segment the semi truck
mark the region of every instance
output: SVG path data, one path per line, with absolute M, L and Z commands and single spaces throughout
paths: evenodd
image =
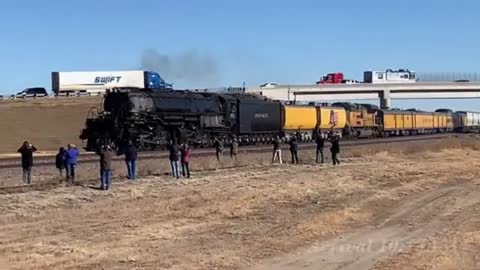
M 317 84 L 340 84 L 343 82 L 344 78 L 344 77 L 343 73 L 338 72 L 336 73 L 331 73 L 327 74 L 324 76 L 322 76 L 320 80 L 315 83 Z
M 416 83 L 416 73 L 407 69 L 402 69 L 396 70 L 388 69 L 385 71 L 364 71 L 364 83 L 377 83 L 375 84 L 384 83 Z
M 79 95 L 84 94 L 89 95 L 105 93 L 108 90 L 126 88 L 168 89 L 172 89 L 172 84 L 166 83 L 158 73 L 150 71 L 136 70 L 132 70 L 130 71 L 98 71 L 76 72 L 52 72 L 51 78 L 52 80 L 52 90 L 55 95 Z

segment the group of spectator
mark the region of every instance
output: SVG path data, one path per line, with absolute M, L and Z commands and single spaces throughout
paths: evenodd
M 75 144 L 68 144 L 66 150 L 64 147 L 60 147 L 58 152 L 56 156 L 56 167 L 59 171 L 60 176 L 63 177 L 63 173 L 65 170 L 66 181 L 73 184 L 75 181 L 75 171 L 78 161 L 79 151 Z
M 331 146 L 330 150 L 331 152 L 333 165 L 340 165 L 340 161 L 338 155 L 340 152 L 340 136 L 332 133 L 328 134 L 320 134 L 320 133 L 316 135 L 315 143 L 316 141 L 316 163 L 324 163 L 324 153 L 325 141 L 328 140 L 331 142 Z M 278 135 L 273 142 L 273 149 L 272 164 L 277 162 L 281 164 L 283 163 L 282 155 L 282 151 L 281 147 L 282 141 Z M 298 151 L 298 140 L 295 134 L 288 142 L 291 155 L 291 164 L 299 164 Z M 224 149 L 224 141 L 220 138 L 216 138 L 214 144 L 216 151 L 216 156 L 218 161 L 221 162 L 223 157 Z M 230 155 L 232 159 L 236 160 L 239 152 L 239 144 L 237 138 L 233 138 L 233 139 L 230 145 Z
M 111 187 L 112 167 L 112 162 L 115 155 L 125 155 L 125 159 L 127 170 L 127 178 L 130 180 L 134 180 L 136 176 L 137 147 L 130 141 L 126 146 L 121 148 L 117 153 L 114 152 L 110 145 L 103 145 L 97 152 L 97 154 L 100 158 L 100 175 L 101 183 L 100 188 L 103 190 L 107 190 Z M 61 146 L 56 156 L 55 164 L 60 176 L 63 180 L 64 174 L 66 177 L 66 182 L 70 184 L 75 184 L 75 172 L 80 153 L 75 144 L 68 144 L 67 148 Z M 38 149 L 26 140 L 18 150 L 21 155 L 21 163 L 23 171 L 22 175 L 23 183 L 30 185 L 32 177 L 31 175 L 33 163 L 33 154 Z
M 58 153 L 56 156 L 56 167 L 59 171 L 60 174 L 63 178 L 63 171 L 66 171 L 66 178 L 67 182 L 73 183 L 75 178 L 75 168 L 77 164 L 77 160 L 79 155 L 79 152 L 76 146 L 70 143 L 65 150 L 64 146 L 60 148 Z M 18 150 L 21 155 L 22 175 L 23 182 L 27 184 L 31 184 L 31 175 L 33 164 L 33 153 L 37 151 L 37 148 L 27 141 L 26 140 Z
M 171 166 L 172 172 L 173 177 L 180 178 L 180 165 L 181 167 L 182 176 L 185 177 L 190 178 L 190 169 L 189 165 L 191 153 L 192 152 L 190 146 L 184 142 L 180 147 L 175 143 L 171 143 L 169 146 L 169 158 Z
M 136 178 L 136 164 L 138 156 L 138 152 L 137 148 L 131 140 L 128 143 L 120 148 L 116 154 L 109 144 L 103 145 L 97 152 L 97 154 L 100 158 L 100 181 L 101 179 L 100 188 L 102 190 L 109 190 L 112 180 L 112 166 L 113 158 L 117 155 L 124 155 L 127 172 L 127 179 L 130 181 L 134 181 Z
M 127 178 L 133 181 L 136 177 L 137 148 L 130 140 L 128 144 L 122 147 L 116 152 L 107 144 L 102 146 L 96 153 L 100 158 L 100 177 L 101 181 L 100 188 L 107 191 L 111 186 L 112 170 L 112 162 L 115 155 L 124 155 L 127 169 Z M 192 153 L 192 148 L 186 143 L 179 145 L 171 141 L 169 148 L 169 158 L 173 177 L 180 178 L 180 172 L 183 177 L 190 178 L 190 160 Z M 77 147 L 73 144 L 69 144 L 66 149 L 61 146 L 56 156 L 56 168 L 58 169 L 60 177 L 64 178 L 64 171 L 66 178 L 66 183 L 75 184 L 75 171 L 80 153 Z M 21 155 L 22 167 L 23 169 L 22 178 L 25 184 L 31 184 L 31 175 L 33 163 L 33 153 L 38 149 L 26 140 L 18 150 Z M 326 136 L 320 134 L 316 136 L 316 163 L 324 163 L 324 149 Z M 339 165 L 340 163 L 338 156 L 340 152 L 340 137 L 331 135 L 330 140 L 332 145 L 330 149 L 331 151 L 333 165 Z M 282 142 L 278 135 L 273 142 L 273 152 L 272 163 L 283 163 L 281 146 Z M 295 135 L 289 141 L 289 148 L 291 155 L 291 163 L 299 164 L 298 153 L 298 142 Z M 224 147 L 224 141 L 220 138 L 216 138 L 214 144 L 218 162 L 222 162 Z M 233 138 L 230 144 L 230 157 L 236 161 L 239 153 L 239 143 L 237 138 Z
M 338 155 L 340 152 L 340 136 L 331 134 L 328 137 L 330 137 L 331 147 L 330 149 L 332 158 L 333 165 L 340 165 L 340 161 Z M 316 163 L 324 163 L 324 152 L 325 142 L 327 139 L 327 136 L 323 134 L 317 134 L 315 141 L 316 143 Z M 297 137 L 293 136 L 289 141 L 289 148 L 291 155 L 291 164 L 299 164 L 298 153 L 298 144 Z M 282 156 L 281 146 L 281 141 L 278 136 L 273 143 L 273 152 L 272 163 L 278 162 L 281 164 L 283 163 Z
M 178 178 L 180 177 L 180 166 L 181 168 L 181 174 L 183 177 L 190 178 L 190 159 L 192 152 L 191 147 L 186 143 L 184 143 L 179 146 L 175 143 L 171 142 L 169 146 L 169 158 L 171 165 L 172 173 L 173 177 Z M 220 138 L 215 138 L 214 145 L 216 153 L 216 157 L 218 162 L 222 162 L 224 153 L 224 141 Z M 234 137 L 230 145 L 230 158 L 236 161 L 239 153 L 239 144 L 237 139 Z

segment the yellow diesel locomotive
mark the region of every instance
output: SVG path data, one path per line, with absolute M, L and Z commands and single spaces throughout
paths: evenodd
M 347 139 L 366 137 L 381 137 L 395 135 L 407 135 L 426 134 L 450 132 L 454 130 L 453 114 L 445 111 L 433 112 L 427 112 L 412 110 L 383 110 L 374 105 L 366 104 L 338 103 L 333 103 L 334 106 L 342 107 L 346 110 L 347 122 L 342 135 Z

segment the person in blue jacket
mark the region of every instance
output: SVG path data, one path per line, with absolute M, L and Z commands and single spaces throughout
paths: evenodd
M 66 178 L 67 182 L 71 182 L 73 184 L 75 180 L 75 170 L 77 163 L 79 154 L 79 150 L 77 148 L 74 144 L 69 144 L 67 149 L 65 153 L 65 162 L 67 174 Z

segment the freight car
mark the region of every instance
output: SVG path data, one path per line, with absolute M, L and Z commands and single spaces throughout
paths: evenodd
M 340 134 L 346 125 L 346 112 L 343 108 L 339 107 L 315 106 L 299 106 L 285 105 L 283 108 L 283 130 L 287 138 L 289 134 L 295 134 L 300 137 L 302 141 L 308 141 L 313 140 L 315 135 L 331 133 Z
M 377 119 L 378 123 L 382 128 L 382 133 L 384 136 L 397 135 L 410 135 L 423 134 L 440 133 L 451 132 L 454 128 L 452 119 L 452 115 L 447 113 L 431 112 L 405 111 L 389 110 L 377 110 Z
M 454 113 L 453 114 L 453 122 L 454 128 L 456 132 L 480 132 L 480 113 L 476 112 L 459 111 Z
M 105 95 L 103 106 L 99 113 L 90 115 L 82 132 L 80 138 L 87 141 L 86 150 L 95 151 L 101 145 L 107 143 L 119 146 L 129 141 L 135 141 L 142 149 L 154 149 L 158 147 L 162 148 L 172 141 L 179 142 L 187 142 L 193 146 L 204 147 L 211 146 L 218 137 L 228 140 L 236 138 L 242 143 L 268 143 L 278 136 L 286 140 L 293 136 L 297 136 L 300 141 L 309 141 L 313 139 L 313 134 L 324 133 L 335 133 L 340 134 L 346 123 L 346 114 L 343 108 L 304 106 L 306 107 L 284 105 L 280 102 L 256 96 L 241 94 L 224 94 L 171 90 L 131 89 L 127 90 L 123 89 L 109 92 Z

